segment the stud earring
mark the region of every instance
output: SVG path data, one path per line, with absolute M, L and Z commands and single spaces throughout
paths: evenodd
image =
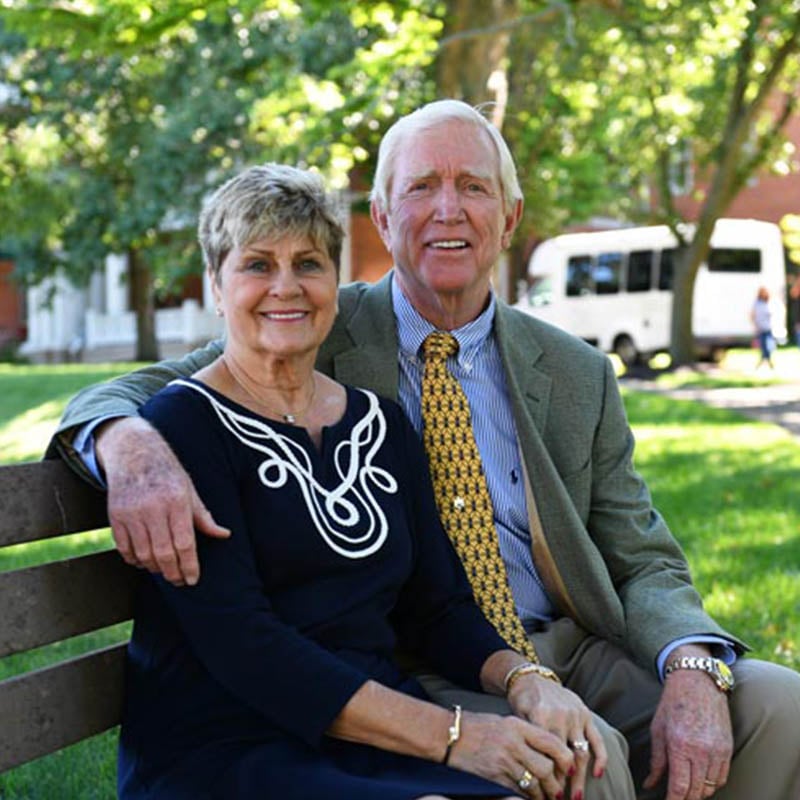
M 222 308 L 218 307 L 216 307 L 215 312 L 217 317 L 223 317 L 224 315 Z

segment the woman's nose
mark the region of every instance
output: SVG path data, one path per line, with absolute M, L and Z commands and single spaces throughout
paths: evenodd
M 294 270 L 290 267 L 283 267 L 276 271 L 274 280 L 272 284 L 272 293 L 280 297 L 293 296 L 301 292 L 300 283 Z

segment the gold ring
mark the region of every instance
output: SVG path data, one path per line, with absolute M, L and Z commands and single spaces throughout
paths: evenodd
M 528 789 L 532 784 L 534 777 L 530 771 L 526 769 L 517 783 L 520 789 L 524 791 Z
M 716 787 L 717 785 L 716 781 L 712 781 L 710 780 L 706 779 L 702 782 L 707 786 L 712 787 Z

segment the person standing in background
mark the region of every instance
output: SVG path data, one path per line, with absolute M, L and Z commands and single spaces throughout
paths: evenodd
M 754 325 L 760 354 L 760 359 L 755 368 L 759 368 L 765 362 L 773 370 L 772 354 L 775 348 L 775 341 L 772 331 L 771 309 L 769 305 L 770 295 L 767 287 L 761 286 L 758 291 L 757 296 L 751 311 L 751 319 Z

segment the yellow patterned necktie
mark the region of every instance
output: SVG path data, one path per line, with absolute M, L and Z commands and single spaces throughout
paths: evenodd
M 464 565 L 479 607 L 509 645 L 537 664 L 538 659 L 518 616 L 509 585 L 506 568 L 501 556 L 494 520 L 492 503 L 473 431 L 468 401 L 458 381 L 447 369 L 446 360 L 457 353 L 459 344 L 450 333 L 434 332 L 423 341 L 424 366 L 421 397 L 424 445 L 428 456 L 436 502 L 444 527 Z

